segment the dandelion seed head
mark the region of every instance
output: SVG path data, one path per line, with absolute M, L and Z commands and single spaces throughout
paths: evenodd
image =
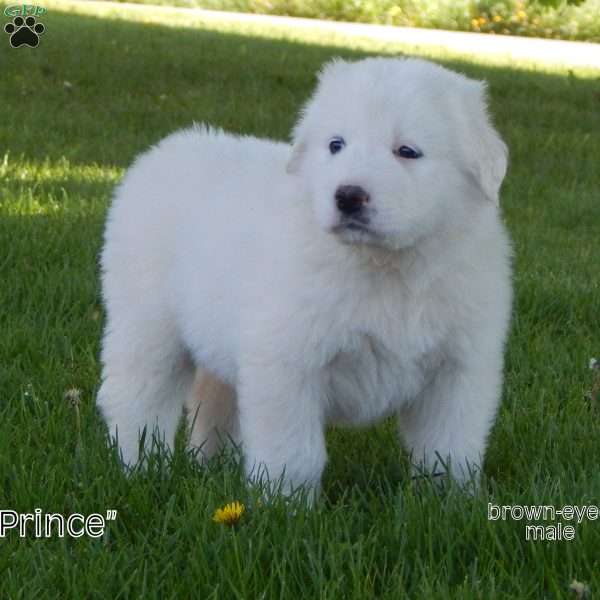
M 79 406 L 81 399 L 81 391 L 77 388 L 70 388 L 64 395 L 65 399 L 73 406 Z
M 578 581 L 574 579 L 569 586 L 569 590 L 575 593 L 576 598 L 581 599 L 585 598 L 589 595 L 590 589 L 585 583 Z

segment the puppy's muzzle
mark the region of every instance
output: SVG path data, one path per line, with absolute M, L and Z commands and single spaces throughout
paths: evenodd
M 353 185 L 342 185 L 337 188 L 335 195 L 336 205 L 339 211 L 345 216 L 349 217 L 351 216 L 356 217 L 363 209 L 364 205 L 369 202 L 369 195 L 362 187 Z

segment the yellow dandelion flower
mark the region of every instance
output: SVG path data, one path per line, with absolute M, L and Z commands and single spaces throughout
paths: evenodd
M 498 15 L 496 15 L 493 17 L 493 21 L 497 23 L 501 21 L 502 21 L 502 16 Z
M 239 521 L 245 509 L 244 505 L 237 501 L 236 501 L 217 509 L 214 514 L 212 519 L 214 522 L 228 525 L 232 525 Z
M 472 19 L 471 22 L 472 27 L 478 27 L 479 23 L 478 19 Z
M 521 10 L 520 9 L 517 13 L 518 18 L 522 20 L 526 18 L 527 15 L 526 15 L 525 11 Z
M 486 18 L 484 17 L 480 17 L 479 20 L 479 24 L 482 25 L 486 23 Z

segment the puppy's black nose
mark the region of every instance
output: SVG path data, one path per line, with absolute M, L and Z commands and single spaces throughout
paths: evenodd
M 335 196 L 337 207 L 343 215 L 352 215 L 360 212 L 364 204 L 369 201 L 369 195 L 362 187 L 353 185 L 342 185 L 337 188 Z

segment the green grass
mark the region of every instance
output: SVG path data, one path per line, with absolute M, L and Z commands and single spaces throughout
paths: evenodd
M 368 52 L 397 52 L 404 47 L 296 34 L 293 42 L 269 30 L 180 22 L 123 10 L 120 19 L 94 16 L 95 7 L 71 4 L 71 14 L 60 14 L 57 3 L 43 19 L 48 28 L 38 49 L 11 50 L 5 38 L 0 49 L 1 79 L 0 176 L 0 508 L 89 513 L 119 510 L 103 539 L 19 539 L 13 532 L 0 541 L 0 597 L 5 598 L 321 598 L 325 599 L 412 598 L 566 598 L 571 580 L 584 581 L 596 594 L 600 586 L 600 520 L 580 523 L 571 542 L 525 542 L 523 522 L 487 520 L 487 504 L 598 504 L 600 500 L 600 406 L 584 398 L 593 381 L 588 358 L 600 355 L 600 213 L 598 201 L 600 182 L 600 99 L 597 74 L 436 55 L 439 62 L 490 82 L 492 113 L 511 150 L 511 165 L 502 194 L 505 217 L 515 242 L 515 316 L 507 356 L 505 392 L 499 418 L 491 436 L 482 492 L 468 498 L 453 489 L 441 497 L 430 488 L 414 491 L 391 422 L 365 431 L 332 430 L 328 437 L 330 460 L 324 479 L 324 495 L 313 511 L 278 503 L 257 506 L 234 461 L 224 455 L 203 470 L 180 450 L 170 464 L 160 455 L 146 472 L 126 478 L 105 443 L 103 425 L 93 406 L 99 380 L 98 353 L 102 322 L 97 265 L 103 222 L 113 187 L 135 155 L 173 129 L 203 120 L 235 131 L 286 139 L 296 112 L 313 87 L 318 66 L 334 54 L 358 58 Z M 234 499 L 247 503 L 247 511 L 235 530 L 211 522 L 214 509 Z M 81 403 L 74 408 L 63 396 L 72 386 L 81 390 Z

